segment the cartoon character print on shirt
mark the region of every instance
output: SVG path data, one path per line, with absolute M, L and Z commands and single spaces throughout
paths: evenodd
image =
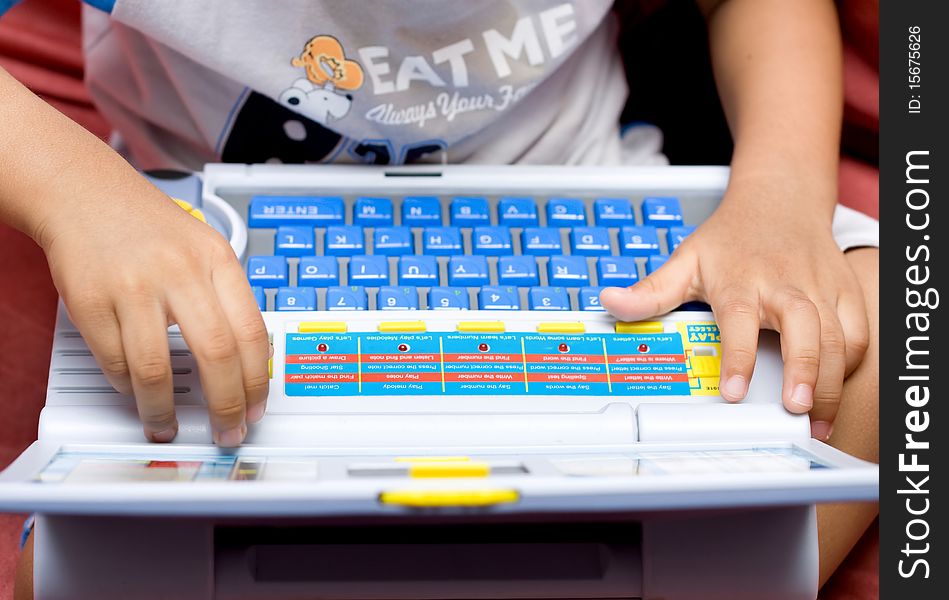
M 291 65 L 304 68 L 306 77 L 298 79 L 280 95 L 279 102 L 288 108 L 318 123 L 325 125 L 331 120 L 341 119 L 349 113 L 352 102 L 352 95 L 344 92 L 356 90 L 362 86 L 364 79 L 363 69 L 356 61 L 346 57 L 341 45 L 333 36 L 319 35 L 308 41 L 300 55 L 292 59 Z

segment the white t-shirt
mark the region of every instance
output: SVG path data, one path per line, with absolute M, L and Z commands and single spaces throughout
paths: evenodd
M 629 91 L 616 45 L 617 24 L 609 0 L 172 0 L 117 0 L 111 14 L 86 6 L 84 24 L 87 83 L 96 105 L 121 135 L 125 150 L 139 167 L 199 168 L 204 162 L 366 162 L 383 165 L 422 162 L 482 163 L 613 164 L 624 162 L 617 122 Z M 659 152 L 654 142 L 647 152 L 638 152 L 643 163 Z

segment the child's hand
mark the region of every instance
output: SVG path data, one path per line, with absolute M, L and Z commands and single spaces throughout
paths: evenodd
M 815 437 L 826 439 L 836 413 L 844 377 L 858 365 L 868 345 L 868 324 L 862 293 L 855 276 L 832 237 L 830 215 L 801 210 L 791 194 L 775 186 L 739 189 L 733 184 L 718 210 L 675 250 L 668 262 L 652 275 L 628 289 L 611 288 L 602 292 L 602 306 L 620 320 L 638 320 L 667 312 L 688 301 L 699 300 L 709 303 L 721 328 L 723 361 L 721 375 L 721 395 L 732 403 L 744 399 L 755 364 L 759 328 L 780 331 L 784 361 L 783 404 L 795 414 L 810 411 Z
M 147 438 L 154 441 L 171 442 L 177 432 L 167 332 L 168 326 L 176 322 L 196 359 L 216 444 L 236 447 L 246 435 L 246 424 L 262 418 L 268 391 L 268 333 L 237 258 L 225 238 L 210 227 L 191 216 L 132 171 L 118 178 L 119 185 L 105 185 L 105 178 L 85 192 L 77 190 L 45 220 L 36 238 L 47 254 L 53 278 L 70 314 L 111 384 L 121 393 L 134 394 Z

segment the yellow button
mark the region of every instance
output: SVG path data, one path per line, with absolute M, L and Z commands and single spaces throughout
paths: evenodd
M 545 322 L 537 324 L 536 331 L 539 333 L 585 333 L 585 325 L 581 322 Z
M 690 359 L 692 375 L 695 377 L 718 377 L 720 373 L 721 362 L 719 356 L 699 356 L 692 354 Z
M 519 501 L 519 494 L 516 490 L 506 489 L 483 489 L 479 490 L 399 490 L 380 493 L 379 499 L 382 504 L 402 506 L 416 508 L 451 507 L 483 507 L 506 503 L 511 503 Z
M 664 326 L 662 322 L 654 321 L 642 321 L 638 322 L 617 322 L 615 326 L 616 333 L 633 334 L 660 333 L 664 333 Z
M 301 322 L 298 327 L 298 333 L 326 333 L 330 332 L 339 333 L 346 333 L 348 329 L 346 322 Z
M 193 208 L 192 204 L 186 201 L 175 198 L 171 199 L 179 206 L 186 211 L 191 212 Z
M 403 332 L 425 332 L 427 329 L 425 322 L 421 321 L 392 321 L 388 322 L 380 322 L 378 325 L 378 331 L 386 333 Z
M 465 321 L 458 323 L 456 329 L 460 332 L 493 332 L 491 333 L 505 332 L 505 326 L 503 322 L 499 321 Z
M 407 463 L 436 462 L 455 462 L 470 461 L 470 457 L 464 456 L 420 456 L 416 457 L 395 457 L 394 462 Z
M 409 467 L 409 473 L 411 478 L 438 478 L 461 477 L 487 477 L 490 473 L 490 468 L 489 463 L 469 461 L 461 461 L 459 462 L 427 462 L 411 463 Z

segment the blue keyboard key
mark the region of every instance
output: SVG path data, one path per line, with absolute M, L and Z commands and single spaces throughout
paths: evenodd
M 668 259 L 668 255 L 651 255 L 648 259 L 645 266 L 646 274 L 650 275 L 664 265 Z
M 589 272 L 586 258 L 581 256 L 553 256 L 549 258 L 548 267 L 548 283 L 553 286 L 578 287 L 584 286 L 589 284 Z
M 539 285 L 539 278 L 536 259 L 532 256 L 502 256 L 498 262 L 498 282 L 502 285 L 521 286 L 526 287 Z
M 390 226 L 393 225 L 394 217 L 393 205 L 391 199 L 384 197 L 359 197 L 355 200 L 353 212 L 353 223 L 357 225 L 372 227 Z
M 558 255 L 562 253 L 562 245 L 559 229 L 548 227 L 543 228 L 539 227 L 531 227 L 523 229 L 521 237 L 521 246 L 523 254 L 538 256 L 547 256 Z
M 456 227 L 429 227 L 424 230 L 422 235 L 423 243 L 423 253 L 438 256 L 450 256 L 462 253 L 462 237 L 460 229 Z
M 499 199 L 498 206 L 498 223 L 503 226 L 512 227 L 521 227 L 538 226 L 539 222 L 536 203 L 533 198 L 525 197 L 505 197 Z
M 594 201 L 594 213 L 596 225 L 601 226 L 612 226 L 635 225 L 635 219 L 631 202 L 629 200 L 620 198 L 599 198 Z
M 276 297 L 276 311 L 310 311 L 317 310 L 317 303 L 316 294 L 314 288 L 306 287 L 282 287 L 278 289 Z
M 579 290 L 578 298 L 579 296 L 580 309 L 583 311 L 597 311 L 601 312 L 605 310 L 601 305 L 599 296 L 603 288 L 601 287 L 584 287 Z
M 582 200 L 570 198 L 551 198 L 547 204 L 547 225 L 551 227 L 571 227 L 586 224 L 585 206 Z
M 290 256 L 302 256 L 315 254 L 314 236 L 314 232 L 313 228 L 304 226 L 282 226 L 277 229 L 275 240 L 275 246 L 274 253 L 279 255 Z
M 374 229 L 373 236 L 373 250 L 374 254 L 389 256 L 399 256 L 413 253 L 413 237 L 410 227 L 381 227 Z
M 388 257 L 377 255 L 360 255 L 351 257 L 349 262 L 348 273 L 348 283 L 352 285 L 376 286 L 389 284 Z
M 457 286 L 462 287 L 466 286 L 473 287 L 487 285 L 489 281 L 488 263 L 486 257 L 474 255 L 469 255 L 465 256 L 454 256 L 450 258 L 447 269 L 449 286 Z
M 333 311 L 338 310 L 367 310 L 368 306 L 368 300 L 367 295 L 363 287 L 357 286 L 349 286 L 345 287 L 328 287 L 326 299 L 327 305 L 327 310 Z
M 253 285 L 257 285 L 266 288 L 274 288 L 288 285 L 289 281 L 289 270 L 286 257 L 282 256 L 252 256 L 248 258 L 247 267 L 247 274 L 249 282 Z
M 257 302 L 258 306 L 261 311 L 266 311 L 266 298 L 265 293 L 263 287 L 257 286 L 252 286 L 252 291 Z
M 472 236 L 473 253 L 488 256 L 495 256 L 510 255 L 512 251 L 512 246 L 510 230 L 505 227 L 480 226 L 474 228 Z
M 432 310 L 469 310 L 469 300 L 467 288 L 447 287 L 434 287 L 429 291 L 428 300 L 428 307 Z
M 359 226 L 343 226 L 337 226 L 327 227 L 324 242 L 324 254 L 330 256 L 351 256 L 365 253 L 363 228 Z
M 312 227 L 324 227 L 330 225 L 343 224 L 345 215 L 344 203 L 342 197 L 322 196 L 305 197 L 299 196 L 273 196 L 262 195 L 252 197 L 248 211 L 248 227 L 273 228 L 283 225 L 304 225 Z
M 340 282 L 339 271 L 339 266 L 336 257 L 320 256 L 307 256 L 300 259 L 297 281 L 298 285 L 316 287 L 323 287 L 338 286 Z
M 609 256 L 611 253 L 611 248 L 609 230 L 604 227 L 584 227 L 573 228 L 570 232 L 570 239 L 571 253 L 575 255 L 586 256 Z
M 441 213 L 441 205 L 438 197 L 432 196 L 413 196 L 404 198 L 402 205 L 402 225 L 418 227 L 424 227 L 442 224 Z
M 490 222 L 487 199 L 478 197 L 456 197 L 452 199 L 450 211 L 451 219 L 451 225 L 456 226 L 473 227 L 479 225 L 486 225 Z
M 376 301 L 376 307 L 380 310 L 419 310 L 419 305 L 418 291 L 413 287 L 404 287 L 384 286 L 379 289 Z
M 570 311 L 570 302 L 569 297 L 565 289 L 558 287 L 532 287 L 528 293 L 530 310 L 565 311 Z
M 649 226 L 631 226 L 627 227 L 623 227 L 620 232 L 620 253 L 627 256 L 644 256 L 657 255 L 661 253 L 659 242 L 658 233 L 655 227 Z
M 631 257 L 611 257 L 600 257 L 597 262 L 597 270 L 598 282 L 600 286 L 606 286 L 627 287 L 635 284 L 638 280 L 638 268 L 635 259 Z
M 520 310 L 520 301 L 518 291 L 516 287 L 501 286 L 485 286 L 480 291 L 478 295 L 479 308 L 482 310 Z
M 398 274 L 398 279 L 399 285 L 411 285 L 423 287 L 437 285 L 439 276 L 439 269 L 435 256 L 415 255 L 404 256 L 399 259 Z
M 674 197 L 652 197 L 643 199 L 642 207 L 644 224 L 659 227 L 669 227 L 681 225 L 683 221 L 682 210 L 678 199 Z
M 676 249 L 684 240 L 688 236 L 695 231 L 696 227 L 694 226 L 679 226 L 677 227 L 670 227 L 667 232 L 667 242 L 670 253 Z

